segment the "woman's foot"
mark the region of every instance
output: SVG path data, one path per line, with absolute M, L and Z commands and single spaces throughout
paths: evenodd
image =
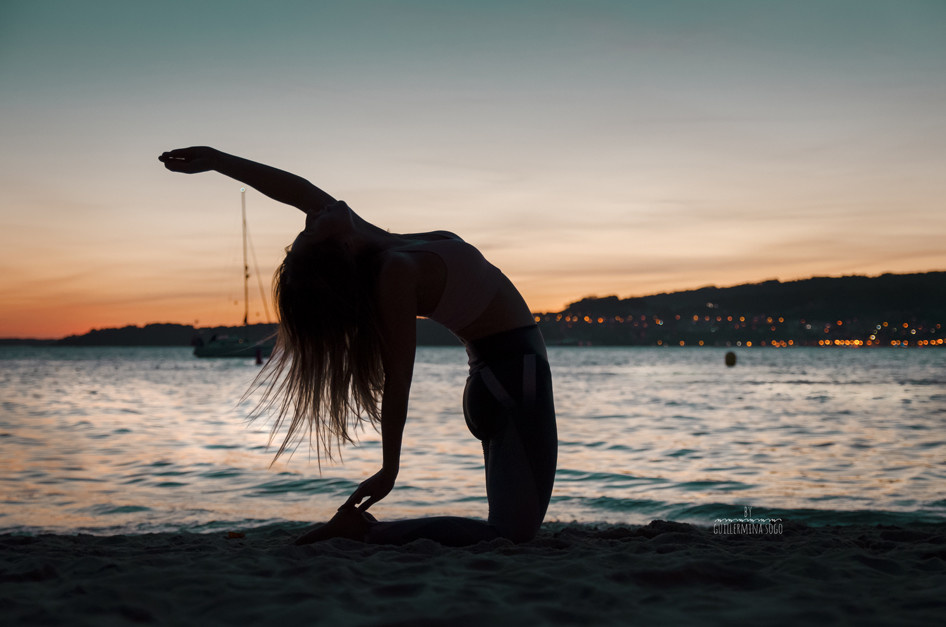
M 364 541 L 372 524 L 378 522 L 373 516 L 354 507 L 340 509 L 328 522 L 318 526 L 307 532 L 295 540 L 292 544 L 299 545 L 309 544 L 338 537 L 361 541 Z

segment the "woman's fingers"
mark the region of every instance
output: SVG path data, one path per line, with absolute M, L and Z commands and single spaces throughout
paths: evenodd
M 210 158 L 211 154 L 211 149 L 204 147 L 190 147 L 188 148 L 182 148 L 164 152 L 159 157 L 159 161 L 163 162 L 167 169 L 175 172 L 188 173 L 197 173 L 207 171 L 213 168 Z
M 184 149 L 175 149 L 162 153 L 159 158 L 160 161 L 165 162 L 172 160 L 183 160 L 192 156 L 192 150 L 186 148 Z
M 190 156 L 184 151 L 187 149 L 179 149 L 162 153 L 159 157 L 159 161 L 164 162 L 165 167 L 171 170 L 177 171 L 181 171 L 183 166 L 190 161 Z
M 348 499 L 343 505 L 338 508 L 339 511 L 343 509 L 356 507 L 358 503 L 362 500 L 363 496 L 362 494 L 363 490 L 361 486 L 348 498 Z
M 393 487 L 393 479 L 382 470 L 377 473 L 360 484 L 354 492 L 349 498 L 339 509 L 340 510 L 347 508 L 356 508 L 363 513 L 372 505 L 383 498 L 390 492 Z M 365 501 L 359 505 L 363 498 Z

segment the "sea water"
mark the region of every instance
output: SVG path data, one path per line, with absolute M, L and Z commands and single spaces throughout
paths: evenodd
M 761 516 L 816 524 L 893 523 L 946 518 L 946 349 L 739 349 L 736 367 L 724 366 L 725 350 L 705 348 L 551 348 L 559 437 L 558 473 L 547 520 L 640 524 L 663 518 L 711 526 L 716 519 Z M 274 462 L 267 422 L 246 423 L 254 399 L 240 400 L 260 368 L 250 360 L 200 360 L 184 348 L 2 347 L 0 357 L 0 531 L 130 533 L 173 530 L 208 531 L 277 523 L 325 520 L 381 462 L 380 436 L 369 427 L 360 434 L 360 445 L 344 448 L 342 462 L 319 459 L 304 445 Z M 396 490 L 371 509 L 381 519 L 448 514 L 484 518 L 487 514 L 481 445 L 467 431 L 460 408 L 467 360 L 461 347 L 419 347 Z

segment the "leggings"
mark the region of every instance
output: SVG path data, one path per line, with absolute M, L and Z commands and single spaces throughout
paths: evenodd
M 420 538 L 426 538 L 451 546 L 461 546 L 501 537 L 517 542 L 528 541 L 535 536 L 546 513 L 553 487 L 557 458 L 557 436 L 550 369 L 543 339 L 538 327 L 534 325 L 496 334 L 467 344 L 470 372 L 464 392 L 463 405 L 467 427 L 483 444 L 489 512 L 487 521 L 448 516 L 374 523 L 365 539 L 370 543 L 401 544 Z

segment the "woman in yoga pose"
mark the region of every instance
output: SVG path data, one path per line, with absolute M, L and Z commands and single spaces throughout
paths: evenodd
M 550 371 L 543 339 L 525 301 L 510 281 L 472 246 L 447 231 L 396 235 L 370 224 L 327 193 L 298 176 L 202 146 L 167 151 L 158 158 L 169 170 L 188 174 L 215 170 L 306 213 L 306 226 L 291 245 L 274 279 L 274 293 L 280 320 L 276 352 L 260 376 L 267 382 L 261 408 L 277 407 L 274 433 L 287 421 L 287 432 L 276 457 L 307 434 L 321 455 L 352 441 L 351 430 L 363 419 L 381 427 L 382 451 L 381 469 L 359 486 L 329 522 L 299 537 L 297 544 L 344 536 L 372 543 L 398 544 L 425 537 L 447 545 L 464 545 L 499 537 L 519 542 L 533 538 L 546 514 L 556 469 L 557 440 Z M 470 432 L 483 443 L 489 511 L 487 522 L 450 516 L 379 522 L 366 511 L 391 491 L 397 478 L 416 347 L 416 317 L 429 317 L 451 330 L 466 345 L 470 370 L 463 397 L 463 409 Z

